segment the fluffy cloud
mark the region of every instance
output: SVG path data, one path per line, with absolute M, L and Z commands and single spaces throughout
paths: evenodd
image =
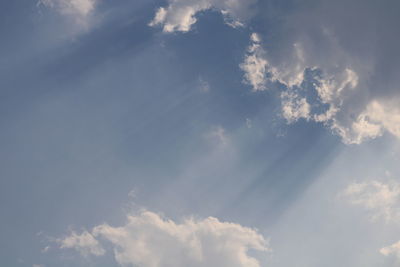
M 233 27 L 243 26 L 243 22 L 251 16 L 251 7 L 257 0 L 169 0 L 169 5 L 166 7 L 160 7 L 157 11 L 154 18 L 149 25 L 151 26 L 162 25 L 164 32 L 173 32 L 177 31 L 186 32 L 190 30 L 193 24 L 197 22 L 196 15 L 200 12 L 212 9 L 220 12 L 223 16 L 226 23 Z
M 372 182 L 360 183 L 355 183 L 351 184 L 344 190 L 343 195 L 348 198 L 350 202 L 354 205 L 360 206 L 370 213 L 372 219 L 382 218 L 387 221 L 391 221 L 400 222 L 400 184 L 395 182 L 389 183 L 384 183 L 377 181 L 370 181 Z
M 230 266 L 235 267 L 259 267 L 260 264 L 257 259 L 248 255 L 248 250 L 268 251 L 267 241 L 257 231 L 232 223 L 222 222 L 212 217 L 202 220 L 188 219 L 179 224 L 171 220 L 165 219 L 152 212 L 145 211 L 136 216 L 129 216 L 126 225 L 119 227 L 115 227 L 105 224 L 94 227 L 91 233 L 83 232 L 80 236 L 74 233 L 62 240 L 62 248 L 73 248 L 84 254 L 89 253 L 96 255 L 104 255 L 104 250 L 100 248 L 97 239 L 108 241 L 114 248 L 115 260 L 122 266 L 130 265 L 148 267 L 185 267 L 189 266 L 198 267 Z

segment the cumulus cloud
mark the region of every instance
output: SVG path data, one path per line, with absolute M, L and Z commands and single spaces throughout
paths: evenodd
M 197 20 L 196 15 L 201 12 L 212 9 L 220 12 L 223 16 L 226 23 L 233 27 L 238 27 L 243 26 L 244 21 L 248 19 L 251 15 L 251 7 L 257 0 L 168 0 L 169 3 L 167 7 L 161 7 L 157 10 L 153 20 L 148 24 L 151 26 L 161 25 L 164 32 L 173 32 L 177 31 L 184 32 L 190 31 L 191 27 L 195 24 Z
M 64 239 L 61 248 L 74 248 L 84 254 L 90 253 L 98 256 L 104 254 L 104 250 L 99 248 L 96 238 L 111 243 L 114 249 L 115 260 L 122 266 L 165 267 L 185 267 L 189 266 L 198 267 L 217 267 L 221 266 L 240 267 L 260 267 L 259 261 L 247 253 L 250 249 L 258 251 L 268 251 L 267 241 L 255 230 L 233 223 L 222 222 L 215 218 L 211 217 L 202 220 L 188 219 L 180 223 L 164 218 L 157 214 L 149 211 L 144 211 L 135 216 L 128 216 L 126 225 L 115 227 L 105 224 L 94 227 L 91 233 L 84 232 L 80 235 L 73 233 L 68 237 Z
M 358 183 L 352 183 L 344 190 L 343 195 L 348 198 L 351 204 L 359 206 L 363 208 L 370 213 L 372 219 L 377 220 L 375 219 L 381 218 L 387 221 L 391 221 L 400 222 L 400 184 L 395 182 L 387 183 L 376 181 L 370 181 L 372 182 Z

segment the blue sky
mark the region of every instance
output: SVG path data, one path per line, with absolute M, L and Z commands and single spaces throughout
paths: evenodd
M 48 267 L 52 266 L 229 267 L 397 266 L 400 262 L 400 96 L 398 72 L 400 68 L 398 1 L 229 0 L 119 0 L 40 0 L 10 1 L 0 2 L 0 126 L 0 205 L 1 217 L 0 264 L 6 266 Z

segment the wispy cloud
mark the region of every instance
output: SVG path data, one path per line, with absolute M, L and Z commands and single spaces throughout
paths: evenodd
M 88 27 L 90 17 L 95 9 L 98 0 L 38 0 L 38 4 L 54 10 L 64 16 L 72 20 L 77 24 L 84 28 Z
M 98 240 L 96 240 L 94 236 L 90 233 L 88 231 L 84 231 L 80 234 L 75 233 L 77 232 L 71 232 L 69 236 L 65 237 L 66 238 L 59 239 L 56 241 L 60 244 L 60 248 L 64 249 L 67 248 L 71 248 L 76 250 L 80 252 L 83 256 L 87 256 L 92 254 L 98 256 L 103 255 L 105 252 Z
M 400 184 L 394 181 L 386 183 L 378 181 L 369 181 L 371 182 L 357 183 L 352 183 L 343 191 L 342 195 L 346 197 L 350 202 L 352 204 L 361 207 L 369 213 L 372 220 L 382 219 L 386 222 L 392 222 L 390 223 L 400 224 Z M 400 260 L 400 241 L 382 248 L 378 251 L 385 256 L 393 256 Z
M 369 181 L 371 182 L 356 183 L 352 183 L 344 190 L 343 195 L 349 200 L 351 204 L 361 207 L 368 212 L 373 220 L 379 219 L 383 219 L 388 222 L 391 221 L 400 222 L 400 185 L 396 182 L 385 183 L 378 181 Z
M 257 0 L 246 0 L 242 1 L 238 0 L 232 0 L 228 1 L 224 0 L 173 0 L 175 1 L 170 0 L 167 7 L 159 7 L 153 19 L 148 25 L 153 26 L 161 25 L 164 32 L 174 32 L 178 31 L 183 32 L 188 32 L 197 21 L 196 15 L 201 12 L 212 9 L 220 12 L 223 16 L 227 24 L 232 27 L 239 27 L 243 26 L 244 21 L 251 16 L 251 7 Z

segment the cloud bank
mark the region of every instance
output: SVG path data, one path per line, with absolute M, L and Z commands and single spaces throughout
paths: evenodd
M 99 240 L 110 243 L 114 249 L 115 260 L 122 266 L 130 265 L 148 267 L 185 267 L 189 266 L 198 267 L 217 267 L 221 266 L 240 267 L 257 267 L 261 266 L 258 260 L 248 254 L 248 250 L 267 251 L 268 247 L 267 241 L 255 230 L 233 223 L 222 222 L 215 218 L 211 217 L 201 220 L 188 219 L 180 223 L 164 218 L 157 214 L 149 211 L 145 211 L 136 216 L 128 216 L 125 226 L 115 227 L 105 224 L 94 227 L 90 233 L 85 231 L 81 234 L 72 233 L 59 241 L 61 248 L 74 248 L 83 255 L 92 254 L 96 256 L 104 255 L 105 251 Z

